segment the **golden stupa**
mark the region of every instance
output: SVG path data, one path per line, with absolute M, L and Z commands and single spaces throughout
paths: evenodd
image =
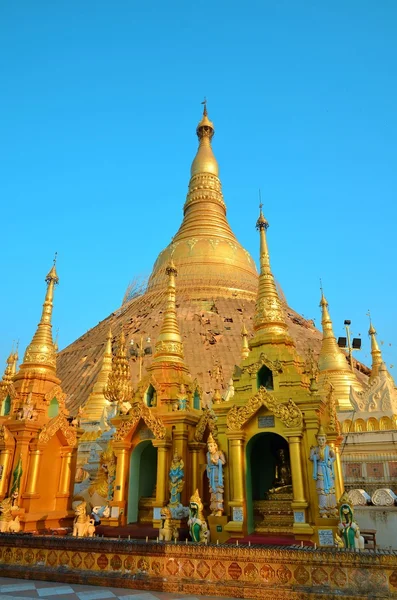
M 125 301 L 121 307 L 61 352 L 57 361 L 58 371 L 69 398 L 68 409 L 75 413 L 78 407 L 86 403 L 99 374 L 110 328 L 115 340 L 124 329 L 134 389 L 152 362 L 154 349 L 150 340 L 155 340 L 160 329 L 167 300 L 167 280 L 166 269 L 171 260 L 178 272 L 178 303 L 177 318 L 184 346 L 185 359 L 193 378 L 197 380 L 203 391 L 203 399 L 211 399 L 216 389 L 223 395 L 236 366 L 241 363 L 242 331 L 247 348 L 254 334 L 254 318 L 257 313 L 256 298 L 258 287 L 258 275 L 254 260 L 238 241 L 228 223 L 217 162 L 212 149 L 212 140 L 215 130 L 213 123 L 209 120 L 206 105 L 203 116 L 196 129 L 199 145 L 191 167 L 191 174 L 181 226 L 169 245 L 158 256 L 144 293 Z M 289 308 L 281 293 L 278 310 L 285 316 L 284 333 L 302 356 L 306 354 L 309 345 L 318 356 L 322 336 L 311 321 L 305 319 Z

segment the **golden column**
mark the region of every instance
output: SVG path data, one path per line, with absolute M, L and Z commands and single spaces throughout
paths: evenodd
M 199 465 L 201 451 L 205 448 L 205 443 L 196 441 L 192 441 L 188 444 L 190 455 L 191 455 L 190 462 L 190 493 L 189 498 L 198 489 L 200 494 L 202 495 L 202 489 L 200 478 L 200 463 Z
M 64 448 L 61 452 L 61 465 L 59 483 L 57 496 L 65 496 L 69 495 L 70 491 L 71 468 L 72 454 L 72 449 L 68 448 Z
M 168 498 L 168 456 L 171 445 L 171 440 L 161 440 L 155 439 L 152 440 L 153 446 L 157 448 L 157 469 L 156 492 L 156 506 L 163 506 L 167 504 Z
M 125 503 L 125 489 L 127 480 L 128 462 L 128 452 L 129 446 L 125 443 L 121 443 L 121 446 L 117 441 L 114 446 L 114 451 L 116 458 L 116 474 L 114 490 L 114 502 L 118 505 Z
M 306 503 L 303 480 L 301 450 L 301 440 L 302 434 L 296 434 L 298 435 L 288 436 L 289 449 L 290 453 L 291 470 L 293 489 L 293 499 L 294 503 Z
M 8 490 L 7 489 L 7 484 L 9 480 L 8 474 L 9 472 L 11 462 L 13 455 L 13 450 L 9 448 L 3 448 L 0 453 L 0 469 L 1 473 L 0 484 L 0 499 L 6 495 Z
M 228 432 L 227 435 L 229 441 L 230 465 L 229 469 L 231 484 L 231 501 L 228 503 L 232 506 L 243 506 L 244 502 L 244 488 L 245 490 L 244 479 L 245 472 L 244 463 L 244 454 L 245 440 L 246 434 L 242 431 Z
M 344 484 L 342 468 L 341 462 L 340 447 L 340 441 L 344 438 L 339 438 L 335 441 L 329 441 L 329 446 L 334 450 L 336 459 L 335 460 L 334 470 L 335 472 L 335 490 L 336 500 L 339 501 L 344 491 Z
M 39 472 L 40 462 L 42 453 L 42 449 L 35 447 L 31 447 L 29 454 L 29 464 L 28 477 L 25 491 L 24 496 L 38 496 L 37 488 L 37 484 Z

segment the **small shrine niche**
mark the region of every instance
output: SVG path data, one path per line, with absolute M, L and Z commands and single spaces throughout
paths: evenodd
M 268 390 L 272 390 L 274 389 L 273 384 L 273 375 L 271 371 L 266 365 L 262 365 L 262 366 L 257 373 L 257 388 L 258 390 L 261 386 Z
M 58 401 L 56 397 L 54 397 L 51 401 L 48 408 L 48 417 L 51 418 L 58 416 L 59 412 L 59 405 Z
M 156 402 L 157 396 L 156 391 L 152 384 L 150 384 L 145 394 L 145 402 L 148 407 L 151 407 L 156 406 Z

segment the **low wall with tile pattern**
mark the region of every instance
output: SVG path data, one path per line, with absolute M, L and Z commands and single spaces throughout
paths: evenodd
M 0 571 L 2 576 L 52 580 L 68 583 L 94 584 L 148 590 L 268 600 L 329 600 L 337 596 L 349 600 L 397 598 L 397 552 L 369 551 L 357 552 L 344 550 L 283 547 L 179 544 L 118 540 L 106 538 L 80 539 L 67 537 L 0 534 Z

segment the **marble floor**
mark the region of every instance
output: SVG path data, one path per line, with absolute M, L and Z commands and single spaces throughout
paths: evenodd
M 67 584 L 45 581 L 35 581 L 0 577 L 0 600 L 29 600 L 33 599 L 54 600 L 142 600 L 221 600 L 217 598 L 205 596 L 195 597 L 197 596 L 162 592 L 152 592 L 126 589 L 122 588 L 107 587 L 87 585 Z M 222 600 L 233 600 L 230 598 L 225 598 Z

